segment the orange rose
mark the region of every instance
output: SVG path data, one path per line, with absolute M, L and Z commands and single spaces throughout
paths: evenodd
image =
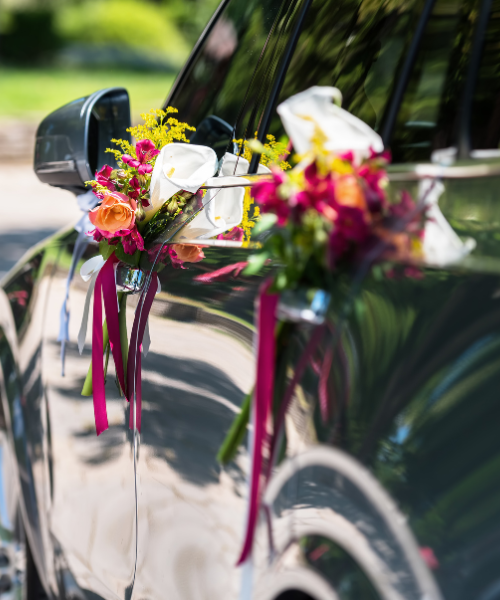
M 354 208 L 358 208 L 362 210 L 366 210 L 367 206 L 363 191 L 355 176 L 347 175 L 341 177 L 335 181 L 335 198 L 338 203 L 342 205 Z
M 184 244 L 173 244 L 173 249 L 176 253 L 178 259 L 184 262 L 188 262 L 195 263 L 200 261 L 205 258 L 203 251 L 201 246 L 192 245 Z
M 110 192 L 105 195 L 101 205 L 89 212 L 89 218 L 92 224 L 96 226 L 99 230 L 113 234 L 120 230 L 131 229 L 135 222 L 135 211 L 137 207 L 136 202 L 124 194 L 117 192 Z

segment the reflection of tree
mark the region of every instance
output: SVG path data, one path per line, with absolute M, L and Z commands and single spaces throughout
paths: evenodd
M 367 280 L 356 306 L 348 320 L 342 342 L 349 366 L 347 374 L 335 363 L 332 375 L 341 389 L 352 385 L 348 405 L 339 407 L 336 417 L 346 422 L 346 433 L 338 442 L 372 468 L 378 477 L 407 513 L 421 545 L 432 547 L 441 566 L 437 574 L 444 589 L 455 591 L 449 597 L 472 597 L 464 592 L 486 587 L 490 582 L 500 555 L 491 548 L 500 538 L 500 442 L 497 432 L 500 415 L 498 392 L 500 385 L 500 312 L 495 295 L 498 285 L 498 277 L 429 271 L 423 280 Z M 465 560 L 469 569 L 457 576 Z
M 343 106 L 374 128 L 378 127 L 406 50 L 412 37 L 422 3 L 405 0 L 393 0 L 382 5 L 371 0 L 340 2 L 330 1 L 314 2 L 310 8 L 281 93 L 281 99 L 286 98 L 313 85 L 338 86 L 344 97 Z M 272 127 L 272 133 L 279 133 L 281 126 L 277 119 Z

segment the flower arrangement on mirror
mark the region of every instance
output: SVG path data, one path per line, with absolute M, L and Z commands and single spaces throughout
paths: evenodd
M 93 292 L 92 360 L 81 394 L 93 397 L 96 429 L 98 435 L 108 428 L 105 388 L 105 381 L 110 352 L 114 360 L 117 384 L 121 393 L 131 403 L 130 426 L 140 429 L 141 407 L 141 352 L 147 354 L 149 344 L 148 317 L 155 294 L 159 288 L 158 273 L 167 265 L 183 269 L 187 263 L 195 263 L 204 259 L 203 244 L 167 243 L 170 231 L 178 229 L 182 226 L 191 228 L 190 240 L 207 240 L 214 238 L 241 244 L 247 227 L 247 236 L 255 222 L 249 214 L 250 205 L 244 204 L 245 188 L 235 185 L 244 183 L 251 156 L 250 142 L 234 139 L 239 151 L 235 154 L 226 152 L 220 161 L 212 148 L 189 143 L 186 133 L 195 129 L 173 117 L 176 110 L 170 107 L 165 110 L 154 110 L 142 115 L 145 123 L 127 130 L 136 140 L 135 146 L 127 140 L 111 139 L 120 149 L 107 149 L 116 157 L 117 169 L 105 164 L 97 173 L 95 179 L 89 182 L 98 205 L 89 210 L 88 217 L 94 229 L 88 233 L 99 245 L 99 255 L 86 262 L 79 272 L 89 284 L 78 344 L 81 354 L 85 344 L 91 297 Z M 116 294 L 123 270 L 130 277 L 145 280 L 135 317 L 129 344 L 126 324 L 127 292 L 136 290 L 129 286 Z M 286 148 L 269 135 L 260 172 L 270 172 L 265 164 L 276 163 L 285 166 Z M 68 340 L 66 298 L 62 311 L 60 340 Z M 231 180 L 228 189 L 220 189 L 221 176 Z M 102 295 L 106 317 L 102 322 Z M 134 396 L 138 402 L 133 410 Z
M 342 324 L 351 308 L 362 281 L 368 274 L 377 277 L 423 277 L 422 264 L 442 264 L 456 261 L 470 251 L 471 245 L 460 241 L 436 205 L 443 186 L 435 181 L 422 182 L 417 202 L 405 190 L 390 196 L 386 168 L 390 160 L 379 135 L 359 119 L 341 108 L 341 94 L 336 88 L 314 87 L 287 100 L 277 109 L 296 152 L 296 166 L 289 172 L 272 168 L 271 177 L 254 184 L 250 192 L 263 215 L 253 231 L 261 236 L 261 246 L 251 254 L 244 269 L 238 268 L 245 275 L 255 275 L 265 270 L 270 274 L 261 287 L 257 307 L 257 370 L 254 388 L 246 398 L 218 454 L 219 461 L 226 464 L 233 458 L 243 438 L 252 412 L 252 468 L 246 533 L 239 561 L 243 564 L 250 556 L 263 490 L 283 449 L 279 440 L 294 390 L 308 366 L 314 367 L 314 357 L 324 337 L 329 333 L 328 348 L 334 348 L 339 338 Z M 309 322 L 314 328 L 290 377 L 283 356 L 293 333 L 293 322 Z M 322 418 L 328 417 L 328 392 L 325 386 L 332 363 L 331 357 L 323 357 L 318 395 Z

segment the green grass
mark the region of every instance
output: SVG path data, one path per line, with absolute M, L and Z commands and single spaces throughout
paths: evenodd
M 106 87 L 122 86 L 128 90 L 131 102 L 132 120 L 136 122 L 141 112 L 145 112 L 152 108 L 161 107 L 176 77 L 172 74 L 129 72 L 125 71 L 75 70 L 67 70 L 51 68 L 43 69 L 22 69 L 0 68 L 0 117 L 13 117 L 28 121 L 38 121 L 52 111 L 75 99 Z

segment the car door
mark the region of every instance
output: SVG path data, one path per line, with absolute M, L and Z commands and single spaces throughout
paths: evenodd
M 88 287 L 79 276 L 75 276 L 70 287 L 70 341 L 66 344 L 63 376 L 61 356 L 61 344 L 58 340 L 62 312 L 77 232 L 70 229 L 51 240 L 46 251 L 52 258 L 52 276 L 37 319 L 38 326 L 43 332 L 43 342 L 40 349 L 43 378 L 43 395 L 47 413 L 49 468 L 43 515 L 45 526 L 41 529 L 49 539 L 51 554 L 47 554 L 47 560 L 53 560 L 59 579 L 60 593 L 83 599 L 88 592 L 93 597 L 113 599 L 130 597 L 133 584 L 136 554 L 136 512 L 133 433 L 129 430 L 128 403 L 119 393 L 114 380 L 114 367 L 110 364 L 107 379 L 109 430 L 96 437 L 92 397 L 81 396 L 82 387 L 91 361 L 91 335 L 90 326 L 84 352 L 80 355 L 76 343 Z M 91 244 L 77 266 L 95 254 L 97 249 Z M 43 491 L 37 487 L 36 495 Z
M 310 373 L 295 398 L 287 428 L 291 458 L 277 473 L 267 500 L 277 544 L 264 523 L 256 544 L 265 550 L 257 568 L 257 598 L 275 598 L 285 591 L 316 597 L 372 598 L 441 598 L 436 578 L 449 599 L 459 592 L 451 571 L 441 567 L 437 552 L 458 571 L 472 550 L 494 542 L 477 524 L 481 500 L 466 483 L 480 477 L 480 466 L 497 455 L 498 447 L 488 423 L 497 416 L 492 401 L 494 353 L 498 330 L 495 301 L 495 276 L 430 270 L 413 280 L 365 281 L 359 292 L 361 300 L 348 318 L 332 371 L 333 411 L 325 423 L 318 406 L 318 372 Z M 209 241 L 204 260 L 183 270 L 165 270 L 161 275 L 162 291 L 153 305 L 151 320 L 152 353 L 143 362 L 144 400 L 138 464 L 138 538 L 137 597 L 160 598 L 164 593 L 180 598 L 234 597 L 240 585 L 240 574 L 234 566 L 242 538 L 248 456 L 244 444 L 231 465 L 222 469 L 214 458 L 244 394 L 251 389 L 255 368 L 252 356 L 253 304 L 260 280 L 235 274 L 231 266 L 246 261 L 249 250 L 232 247 L 223 240 Z M 393 3 L 389 5 L 313 2 L 307 15 L 285 80 L 277 69 L 279 85 L 263 110 L 258 135 L 263 142 L 268 129 L 278 137 L 283 133 L 272 113 L 278 96 L 285 97 L 315 84 L 338 85 L 344 94 L 344 106 L 392 140 L 397 162 L 430 161 L 431 152 L 454 144 L 460 96 L 467 78 L 467 52 L 474 34 L 476 3 L 439 3 Z M 231 86 L 230 63 L 216 61 L 214 32 L 229 31 L 230 14 L 221 13 L 168 100 L 179 109 L 182 118 L 200 126 L 196 142 L 203 143 L 202 132 L 211 132 L 210 146 L 227 149 L 231 139 L 210 116 L 222 118 L 234 132 L 233 119 L 246 109 L 215 113 L 237 94 L 238 86 Z M 447 417 L 446 440 L 458 454 L 468 418 L 477 436 L 486 431 L 485 441 L 456 463 L 439 442 L 445 423 L 430 407 L 440 397 Z M 479 597 L 495 584 L 484 550 L 473 574 L 461 573 L 467 592 Z M 472 379 L 460 397 L 460 410 L 453 412 L 454 384 L 470 356 L 480 370 L 480 348 L 491 370 Z M 432 534 L 434 508 L 454 528 L 451 543 Z M 472 522 L 460 522 L 447 505 L 463 491 L 463 507 L 469 507 Z M 170 243 L 201 243 L 186 227 Z M 450 216 L 468 201 L 455 202 L 445 195 L 442 209 Z M 261 75 L 277 63 L 267 58 L 281 55 L 263 52 Z M 217 64 L 212 87 L 202 85 L 210 80 L 208 64 Z M 461 338 L 458 324 L 462 313 L 468 336 Z M 497 512 L 491 505 L 489 525 L 499 522 Z M 252 137 L 251 127 L 231 137 Z M 311 332 L 307 326 L 297 334 L 304 341 Z M 244 86 L 246 99 L 260 96 Z M 493 337 L 483 340 L 487 320 Z M 460 557 L 453 556 L 453 543 L 462 550 Z M 320 444 L 317 454 L 303 449 Z M 244 592 L 250 596 L 249 580 L 244 580 Z M 330 355 L 326 345 L 319 360 Z M 418 195 L 418 185 L 407 185 Z
M 260 282 L 258 278 L 232 279 L 230 275 L 209 285 L 194 282 L 195 276 L 247 261 L 248 249 L 230 240 L 204 239 L 203 261 L 176 270 L 169 266 L 160 273 L 161 292 L 157 294 L 150 315 L 151 349 L 142 362 L 142 419 L 137 464 L 138 490 L 138 558 L 134 598 L 234 598 L 238 594 L 240 574 L 234 567 L 243 528 L 248 455 L 243 450 L 228 469 L 221 469 L 216 454 L 233 419 L 239 412 L 243 398 L 251 389 L 254 374 L 253 343 L 253 304 Z M 275 100 L 280 71 L 285 67 L 307 2 L 274 0 L 258 1 L 232 2 L 225 3 L 198 46 L 167 102 L 179 110 L 178 118 L 197 128 L 190 142 L 212 146 L 225 168 L 230 162 L 235 167 L 225 175 L 245 174 L 252 166 L 247 160 L 235 158 L 245 140 L 258 135 L 269 116 L 269 107 Z M 247 192 L 243 204 L 243 228 L 247 241 L 253 221 L 252 200 Z M 196 220 L 179 231 L 177 242 L 189 243 L 200 231 Z

